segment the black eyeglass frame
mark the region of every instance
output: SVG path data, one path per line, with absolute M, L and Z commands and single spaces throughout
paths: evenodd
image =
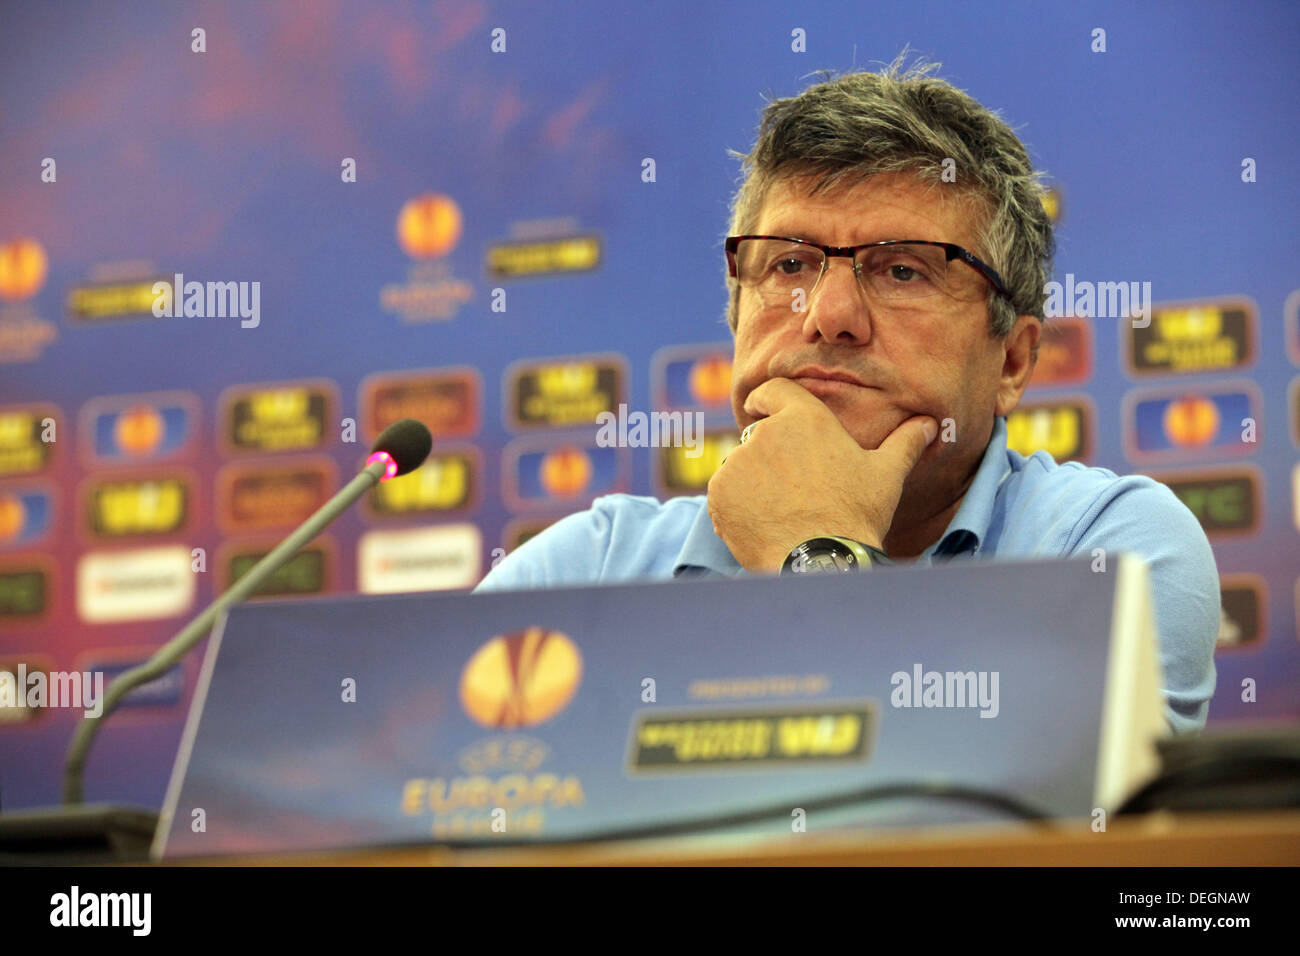
M 768 235 L 739 235 L 726 237 L 724 246 L 729 267 L 730 277 L 738 279 L 736 251 L 741 241 L 750 239 L 775 240 L 796 243 L 821 250 L 824 256 L 823 270 L 817 281 L 818 284 L 825 273 L 830 257 L 846 257 L 854 261 L 859 250 L 903 244 L 932 246 L 944 249 L 947 262 L 959 260 L 964 262 L 982 275 L 994 288 L 997 293 L 1010 301 L 1012 296 L 997 271 L 964 248 L 953 243 L 925 240 L 885 240 L 845 247 L 824 245 L 793 237 Z

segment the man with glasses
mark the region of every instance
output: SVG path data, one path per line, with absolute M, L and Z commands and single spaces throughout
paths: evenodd
M 1166 487 L 1148 478 L 1055 461 L 1043 451 L 1026 458 L 1007 448 L 1005 420 L 1028 387 L 1036 359 L 1054 243 L 1038 180 L 1022 143 L 998 117 L 921 66 L 903 72 L 898 62 L 880 74 L 847 74 L 767 106 L 734 203 L 730 233 L 724 244 L 734 347 L 732 404 L 742 438 L 709 482 L 707 496 L 668 500 L 612 494 L 520 546 L 483 580 L 480 591 L 678 576 L 857 571 L 894 562 L 929 564 L 955 559 L 1139 554 L 1150 563 L 1169 723 L 1176 732 L 1202 728 L 1216 679 L 1212 655 L 1220 619 L 1218 575 L 1210 545 L 1194 516 Z

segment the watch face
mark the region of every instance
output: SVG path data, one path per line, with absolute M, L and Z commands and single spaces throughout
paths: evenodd
M 833 549 L 829 549 L 817 554 L 813 559 L 814 567 L 809 570 L 825 572 L 845 572 L 855 570 L 857 565 L 856 557 L 850 552 Z
M 789 570 L 796 573 L 843 573 L 859 569 L 858 560 L 853 553 L 832 541 L 822 543 L 813 543 L 802 545 L 794 552 L 788 564 Z

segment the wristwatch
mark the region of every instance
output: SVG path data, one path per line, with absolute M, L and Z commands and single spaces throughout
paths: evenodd
M 821 536 L 803 541 L 789 553 L 781 569 L 782 574 L 866 571 L 875 566 L 887 566 L 893 563 L 884 551 L 869 545 L 850 539 L 834 536 Z

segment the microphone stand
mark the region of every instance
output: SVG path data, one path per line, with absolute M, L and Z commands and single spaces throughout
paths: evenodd
M 374 460 L 344 487 L 206 608 L 146 662 L 119 675 L 105 691 L 100 713 L 94 716 L 84 715 L 69 746 L 63 784 L 63 800 L 65 805 L 78 805 L 84 801 L 84 774 L 89 752 L 99 730 L 100 722 L 112 713 L 124 697 L 139 686 L 162 675 L 208 634 L 218 615 L 246 598 L 356 500 L 378 483 L 387 466 L 384 460 Z

